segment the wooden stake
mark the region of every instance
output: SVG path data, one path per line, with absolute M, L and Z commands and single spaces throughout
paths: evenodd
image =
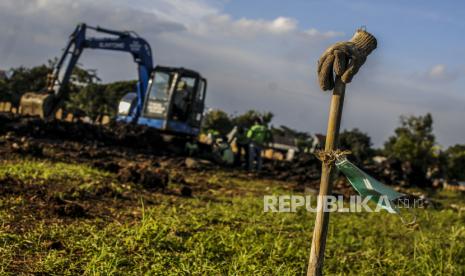
M 317 276 L 322 275 L 324 256 L 329 219 L 329 213 L 324 211 L 323 205 L 325 202 L 325 196 L 332 194 L 332 182 L 331 180 L 332 164 L 325 164 L 323 161 L 318 204 L 319 208 L 317 212 L 308 267 L 307 276 Z M 330 152 L 336 149 L 339 132 L 342 113 L 345 90 L 345 85 L 338 76 L 335 81 L 335 86 L 332 95 L 330 107 L 325 146 L 325 151 Z

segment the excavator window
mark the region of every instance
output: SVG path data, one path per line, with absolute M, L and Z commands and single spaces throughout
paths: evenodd
M 169 73 L 161 72 L 156 72 L 155 75 L 153 83 L 151 89 L 149 97 L 152 100 L 158 100 L 167 101 L 169 97 L 169 95 L 170 81 L 171 77 Z
M 186 121 L 188 116 L 190 113 L 191 103 L 194 95 L 193 95 L 196 82 L 196 78 L 192 77 L 182 76 L 178 82 L 173 96 L 172 119 L 180 121 Z
M 201 79 L 197 88 L 196 100 L 194 103 L 194 109 L 192 113 L 192 119 L 195 125 L 196 125 L 200 126 L 203 114 L 204 108 L 204 103 L 205 93 L 206 83 L 204 79 Z
M 197 97 L 199 102 L 203 102 L 203 101 L 205 94 L 205 81 L 203 80 L 201 80 L 199 85 L 198 88 Z
M 171 84 L 172 77 L 171 73 L 159 71 L 154 74 L 153 82 L 151 86 L 147 106 L 147 112 L 154 115 L 164 117 L 164 114 L 167 112 L 169 103 L 170 84 Z

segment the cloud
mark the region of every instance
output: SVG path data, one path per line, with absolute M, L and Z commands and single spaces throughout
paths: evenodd
M 453 83 L 459 79 L 461 73 L 459 69 L 451 68 L 445 64 L 440 63 L 424 69 L 420 69 L 415 72 L 406 73 L 409 77 L 401 77 L 404 81 L 421 88 L 426 91 L 433 90 L 437 91 L 440 87 L 444 87 L 445 84 Z
M 253 32 L 267 32 L 276 34 L 285 33 L 291 32 L 296 30 L 297 26 L 297 22 L 295 19 L 283 17 L 279 17 L 271 21 L 261 20 L 253 20 L 242 18 L 232 24 L 239 29 L 244 30 L 249 30 Z
M 435 78 L 439 78 L 444 76 L 446 68 L 444 64 L 439 64 L 432 67 L 429 73 L 430 77 Z
M 429 71 L 427 75 L 428 76 L 430 80 L 448 81 L 452 81 L 458 78 L 458 74 L 459 73 L 450 71 L 444 64 L 437 64 L 432 67 Z
M 446 64 L 436 64 L 427 69 L 421 70 L 409 74 L 410 76 L 409 82 L 414 82 L 421 86 L 426 90 L 429 90 L 435 86 L 442 86 L 446 83 L 450 83 L 456 81 L 460 76 L 459 70 L 449 68 Z
M 180 32 L 186 29 L 183 24 L 164 20 L 151 13 L 143 11 L 111 4 L 111 1 L 105 0 L 94 2 L 89 1 L 51 0 L 25 1 L 7 0 L 0 3 L 0 51 L 2 66 L 34 65 L 45 62 L 49 59 L 59 55 L 59 50 L 64 46 L 69 35 L 77 23 L 86 22 L 92 25 L 101 25 L 109 28 L 127 30 L 137 30 L 149 36 L 154 36 L 166 32 Z
M 308 38 L 319 41 L 342 36 L 344 33 L 333 31 L 322 32 L 314 28 L 303 31 L 299 29 L 297 20 L 293 18 L 279 16 L 271 20 L 242 18 L 236 19 L 227 14 L 216 12 L 218 13 L 209 14 L 194 22 L 185 25 L 189 33 L 201 36 L 221 38 L 234 38 L 254 40 L 270 37 L 274 39 L 293 36 L 297 37 Z
M 314 28 L 311 28 L 303 32 L 310 36 L 322 36 L 327 38 L 340 37 L 344 35 L 344 33 L 343 32 L 331 31 L 322 32 Z

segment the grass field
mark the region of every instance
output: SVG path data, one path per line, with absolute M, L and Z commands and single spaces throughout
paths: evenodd
M 176 192 L 180 185 L 173 181 L 166 193 L 145 191 L 134 184 L 121 184 L 112 174 L 89 168 L 85 165 L 8 158 L 0 163 L 0 185 L 7 187 L 0 192 L 0 273 L 15 275 L 20 273 L 81 274 L 185 275 L 189 274 L 286 275 L 301 275 L 305 273 L 315 215 L 302 210 L 296 213 L 263 213 L 263 194 L 289 194 L 294 189 L 291 183 L 254 179 L 224 171 L 216 172 L 190 172 L 184 176 L 188 183 L 192 183 L 194 196 L 190 198 L 181 197 Z M 331 215 L 325 263 L 325 273 L 329 275 L 465 275 L 465 215 L 447 206 L 452 203 L 465 207 L 464 195 L 442 192 L 431 196 L 444 204 L 443 208 L 418 210 L 418 225 L 410 227 L 403 226 L 398 216 L 385 213 L 335 213 Z M 57 208 L 70 203 L 81 205 L 86 214 L 57 215 Z M 22 185 L 23 190 L 15 189 L 14 185 Z

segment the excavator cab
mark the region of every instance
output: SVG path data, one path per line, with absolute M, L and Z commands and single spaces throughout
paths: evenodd
M 189 136 L 194 136 L 200 133 L 200 127 L 203 116 L 205 97 L 206 93 L 207 81 L 197 72 L 189 69 L 158 66 L 153 71 L 149 83 L 141 114 L 137 121 L 137 124 L 146 125 L 163 131 L 168 133 L 179 134 Z M 134 108 L 137 98 L 135 93 L 128 93 L 121 101 L 119 105 L 119 119 L 123 121 L 131 121 L 131 109 Z

